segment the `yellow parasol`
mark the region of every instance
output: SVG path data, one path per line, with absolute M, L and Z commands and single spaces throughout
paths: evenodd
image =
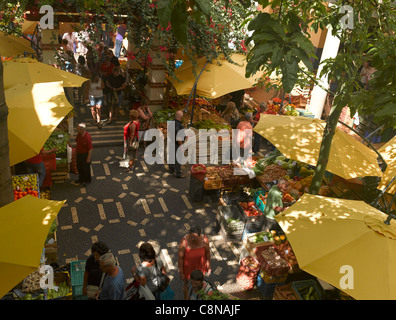
M 20 58 L 3 62 L 4 68 L 4 88 L 7 89 L 18 84 L 25 83 L 39 83 L 63 81 L 63 87 L 79 87 L 89 79 L 62 70 L 30 58 Z
M 299 267 L 309 273 L 333 285 L 356 299 L 396 299 L 396 274 L 394 270 L 396 266 L 396 222 L 391 221 L 389 225 L 384 222 L 388 216 L 362 201 L 340 199 L 304 194 L 296 203 L 275 217 L 281 227 L 286 234 L 298 261 Z
M 378 189 L 383 190 L 391 181 L 396 175 L 396 136 L 395 136 L 378 150 L 384 159 L 387 165 L 387 167 L 379 184 Z M 393 195 L 396 191 L 396 181 L 394 181 L 386 192 Z
M 53 131 L 62 120 L 73 108 L 66 98 L 61 82 L 53 83 L 20 84 L 5 90 L 6 101 L 9 109 L 8 122 L 9 151 L 10 165 L 14 165 L 38 154 L 46 141 Z
M 8 35 L 3 32 L 0 31 L 0 56 L 6 57 L 10 57 L 24 54 L 25 52 L 30 53 L 36 53 L 32 47 L 29 41 L 23 38 L 20 38 L 16 36 L 12 35 Z
M 187 95 L 191 93 L 197 78 L 204 67 L 204 70 L 200 76 L 198 81 L 196 94 L 203 97 L 214 99 L 226 94 L 232 92 L 253 87 L 256 84 L 262 73 L 257 74 L 249 78 L 245 78 L 246 60 L 246 56 L 242 54 L 231 54 L 231 60 L 238 64 L 231 63 L 223 58 L 218 58 L 217 60 L 207 63 L 206 57 L 197 60 L 197 64 L 195 68 L 197 76 L 195 76 L 193 72 L 194 68 L 191 61 L 187 60 L 176 70 L 175 75 L 181 82 L 176 79 L 171 79 L 173 85 L 179 95 Z
M 49 230 L 58 213 L 65 201 L 54 201 L 41 199 L 28 195 L 20 199 L 0 208 L 0 245 L 1 249 L 0 258 L 0 297 L 2 297 L 31 273 L 37 270 L 40 264 L 40 259 Z
M 325 121 L 301 116 L 292 116 L 261 114 L 259 123 L 255 126 L 254 131 L 269 140 L 287 158 L 300 161 L 316 167 L 325 126 Z M 329 159 L 326 170 L 345 179 L 368 176 L 382 176 L 382 172 L 377 161 L 377 154 L 372 150 L 341 130 L 337 129 L 333 138 Z

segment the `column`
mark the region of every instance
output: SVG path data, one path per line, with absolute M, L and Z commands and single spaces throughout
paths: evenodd
M 325 103 L 327 95 L 327 92 L 317 85 L 315 85 L 311 93 L 311 97 L 309 105 L 308 110 L 315 115 L 315 118 L 321 118 L 322 113 Z M 326 38 L 321 57 L 320 63 L 326 59 L 331 58 L 335 58 L 338 53 L 340 41 L 337 37 L 333 36 L 331 30 L 328 30 L 327 33 Z M 327 89 L 329 88 L 328 78 L 326 74 L 324 76 L 317 80 L 321 86 Z M 317 73 L 318 76 L 321 72 L 323 67 L 320 64 Z
M 160 43 L 156 40 L 150 52 L 150 56 L 152 57 L 152 61 L 149 67 L 148 72 L 148 82 L 144 90 L 145 95 L 149 100 L 149 105 L 152 112 L 162 109 L 166 85 L 166 67 L 161 59 L 158 55 L 161 55 L 163 58 L 163 53 L 159 49 Z

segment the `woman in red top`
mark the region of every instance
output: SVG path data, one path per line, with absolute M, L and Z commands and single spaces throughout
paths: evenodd
M 180 277 L 183 282 L 183 289 L 184 299 L 187 300 L 188 298 L 188 284 L 190 277 L 191 272 L 195 270 L 201 270 L 204 274 L 206 273 L 209 275 L 211 271 L 210 260 L 210 254 L 209 241 L 206 235 L 201 234 L 201 227 L 192 227 L 187 235 L 183 237 L 179 246 L 178 263 L 179 273 Z
M 138 111 L 134 110 L 131 110 L 129 115 L 131 120 L 124 127 L 124 160 L 128 155 L 129 161 L 129 166 L 124 171 L 129 171 L 133 170 L 134 164 L 137 157 L 137 148 L 133 148 L 132 144 L 135 138 L 139 141 L 139 136 L 138 132 L 139 132 L 140 123 L 138 119 Z

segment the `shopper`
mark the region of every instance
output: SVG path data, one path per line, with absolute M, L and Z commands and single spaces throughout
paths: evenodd
M 118 25 L 116 38 L 115 45 L 115 55 L 118 59 L 120 57 L 121 53 L 122 46 L 124 37 L 125 37 L 126 31 L 126 25 L 124 24 Z
M 240 120 L 240 115 L 238 110 L 234 102 L 230 101 L 231 102 L 228 102 L 226 107 L 224 111 L 221 113 L 221 117 L 223 117 L 230 125 L 234 130 L 238 124 Z
M 112 253 L 106 253 L 99 258 L 99 262 L 101 270 L 106 274 L 104 278 L 103 285 L 100 289 L 98 297 L 98 300 L 124 300 L 125 283 L 126 285 L 124 276 L 123 271 L 119 265 L 117 267 L 115 259 Z
M 76 74 L 87 79 L 90 79 L 92 75 L 91 74 L 87 65 L 85 57 L 82 54 L 78 57 L 76 69 Z M 79 98 L 79 100 L 80 104 L 84 104 L 88 102 L 89 98 L 90 80 L 88 80 L 83 83 L 81 87 L 78 88 Z
M 183 141 L 179 141 L 176 139 L 178 132 L 184 129 L 184 127 L 181 121 L 183 117 L 183 112 L 182 110 L 178 110 L 175 114 L 174 125 L 175 131 L 174 140 L 169 142 L 172 144 L 170 148 L 174 148 L 174 159 L 171 159 L 170 163 L 168 165 L 169 169 L 169 173 L 174 174 L 175 174 L 176 178 L 185 178 L 186 176 L 182 174 L 181 167 L 181 163 L 178 161 L 177 156 L 177 152 L 179 148 L 183 148 Z
M 209 241 L 206 235 L 201 233 L 201 228 L 197 226 L 191 228 L 188 234 L 183 237 L 179 245 L 178 260 L 178 266 L 180 278 L 183 282 L 183 291 L 184 299 L 188 300 L 188 286 L 191 273 L 195 270 L 200 270 L 204 274 L 210 275 L 211 270 Z
M 132 273 L 137 280 L 141 279 L 144 275 L 147 286 L 155 297 L 159 299 L 158 283 L 157 274 L 161 272 L 166 274 L 165 266 L 161 258 L 157 256 L 154 247 L 148 242 L 144 242 L 139 248 L 139 256 L 141 260 L 141 265 L 137 267 L 132 267 Z
M 42 155 L 47 155 L 53 153 L 54 153 L 59 149 L 55 148 L 46 151 L 43 147 L 38 154 L 36 156 L 32 157 L 25 161 L 26 168 L 28 173 L 31 174 L 37 173 L 38 175 L 38 186 L 40 189 L 43 185 L 46 175 L 46 170 Z
M 211 296 L 214 294 L 214 290 L 212 286 L 209 282 L 204 280 L 204 275 L 202 271 L 200 270 L 195 270 L 191 272 L 190 276 L 189 287 L 188 300 L 202 300 L 202 297 L 200 293 L 202 292 L 206 295 Z
M 114 67 L 111 74 L 106 77 L 107 97 L 106 99 L 109 112 L 109 119 L 108 124 L 111 124 L 113 119 L 117 118 L 119 108 L 122 106 L 123 100 L 123 90 L 125 89 L 126 85 L 125 77 L 121 73 L 120 67 Z
M 94 299 L 97 294 L 99 289 L 103 282 L 105 274 L 102 271 L 100 267 L 99 262 L 100 257 L 109 251 L 108 246 L 103 242 L 99 241 L 92 244 L 91 249 L 91 254 L 86 261 L 84 276 L 82 293 L 90 299 Z
M 236 129 L 238 130 L 237 135 L 237 142 L 240 149 L 239 160 L 243 159 L 247 159 L 250 155 L 252 146 L 252 129 L 253 131 L 252 122 L 252 113 L 248 112 L 244 114 L 244 121 L 241 121 L 238 125 Z M 249 154 L 244 154 L 246 149 Z
M 102 128 L 101 117 L 101 109 L 103 104 L 104 98 L 104 93 L 103 91 L 105 87 L 104 81 L 99 77 L 99 74 L 95 73 L 94 73 L 91 78 L 89 82 L 89 97 L 91 112 L 93 118 L 95 123 L 98 127 L 100 129 Z
M 269 230 L 282 231 L 279 225 L 275 219 L 275 216 L 286 209 L 283 204 L 283 194 L 287 192 L 290 188 L 290 185 L 287 179 L 281 177 L 276 185 L 272 186 L 268 194 L 266 203 L 265 208 L 263 213 L 264 215 L 264 221 L 262 229 L 271 231 Z
M 76 137 L 76 154 L 77 168 L 79 175 L 79 179 L 71 183 L 77 185 L 85 186 L 91 182 L 91 176 L 90 167 L 92 151 L 93 147 L 92 146 L 92 140 L 90 134 L 86 131 L 86 127 L 85 123 L 79 123 L 77 126 L 77 131 L 78 133 Z
M 135 162 L 137 158 L 139 139 L 139 131 L 140 123 L 138 119 L 138 112 L 135 110 L 131 110 L 129 114 L 130 120 L 124 127 L 124 159 L 129 158 L 129 165 L 126 171 L 130 171 L 133 170 Z M 134 142 L 134 141 L 137 141 L 136 146 Z
M 119 60 L 114 54 L 112 49 L 108 49 L 106 55 L 110 57 L 110 62 L 116 67 L 120 67 L 120 64 Z

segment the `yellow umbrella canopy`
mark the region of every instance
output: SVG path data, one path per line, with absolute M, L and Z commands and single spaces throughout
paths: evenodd
M 7 119 L 8 129 L 10 166 L 30 158 L 38 154 L 46 141 L 53 131 L 62 120 L 73 108 L 66 98 L 61 82 L 53 83 L 20 84 L 5 90 L 6 101 L 9 109 L 9 114 Z
M 394 271 L 396 267 L 396 222 L 392 220 L 388 226 L 384 221 L 388 218 L 385 214 L 362 201 L 340 199 L 304 194 L 297 202 L 275 217 L 286 234 L 296 256 L 300 268 L 338 288 L 356 299 L 392 299 L 396 299 L 396 275 Z
M 262 73 L 257 74 L 249 78 L 245 78 L 246 63 L 246 56 L 242 54 L 232 54 L 231 58 L 236 64 L 230 62 L 222 58 L 219 58 L 208 63 L 206 57 L 197 60 L 197 64 L 195 68 L 197 76 L 195 76 L 193 72 L 194 68 L 192 62 L 188 60 L 183 63 L 180 68 L 176 70 L 175 74 L 177 78 L 171 80 L 176 90 L 179 95 L 185 95 L 190 94 L 195 82 L 203 67 L 206 66 L 199 79 L 197 85 L 197 95 L 208 98 L 213 99 L 217 98 L 226 94 L 232 92 L 253 87 L 256 84 Z M 177 79 L 182 80 L 180 83 Z
M 0 32 L 0 56 L 6 57 L 10 57 L 24 54 L 24 52 L 33 53 L 35 53 L 34 49 L 31 46 L 29 41 L 25 39 L 17 37 L 13 35 L 8 35 L 3 32 Z
M 297 160 L 311 165 L 316 166 L 326 121 L 300 116 L 291 116 L 262 114 L 258 123 L 253 130 L 267 139 L 281 152 L 289 159 Z M 331 145 L 330 154 L 326 170 L 345 179 L 368 176 L 382 176 L 382 172 L 377 161 L 377 154 L 372 150 L 341 130 L 337 129 Z
M 21 58 L 3 62 L 4 66 L 4 88 L 7 89 L 21 83 L 39 83 L 63 81 L 63 87 L 79 87 L 89 79 L 62 70 L 30 58 Z
M 29 195 L 0 208 L 0 245 L 1 249 L 0 254 L 0 297 L 2 297 L 31 273 L 39 268 L 42 251 L 51 225 L 65 201 L 55 201 L 40 199 Z
M 396 175 L 396 136 L 395 136 L 378 150 L 384 159 L 387 165 L 387 167 L 379 184 L 378 189 L 383 190 L 391 181 Z M 396 191 L 396 181 L 394 181 L 386 192 L 393 195 Z

